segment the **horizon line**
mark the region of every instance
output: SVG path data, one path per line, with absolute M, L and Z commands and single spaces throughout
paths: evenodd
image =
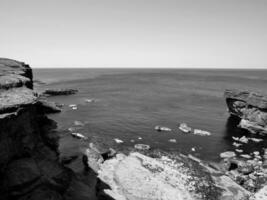
M 255 70 L 253 69 L 257 70 L 266 69 L 267 71 L 267 66 L 265 67 L 35 67 L 30 65 L 31 68 L 34 69 L 214 69 L 212 70 L 221 69 L 232 69 Z

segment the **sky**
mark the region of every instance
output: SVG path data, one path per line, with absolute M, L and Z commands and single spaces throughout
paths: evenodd
M 0 0 L 0 56 L 19 60 L 30 64 L 33 68 L 44 67 L 101 67 L 106 68 L 113 67 L 178 68 L 204 68 L 267 68 L 267 0 L 44 0 Z

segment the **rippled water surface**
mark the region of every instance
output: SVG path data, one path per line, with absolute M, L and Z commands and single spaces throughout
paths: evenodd
M 80 91 L 76 95 L 51 97 L 50 100 L 66 104 L 78 104 L 78 110 L 73 110 L 66 106 L 61 114 L 51 115 L 58 123 L 60 129 L 66 129 L 73 126 L 74 120 L 78 120 L 86 124 L 78 131 L 88 136 L 92 136 L 111 141 L 115 138 L 123 140 L 124 144 L 113 144 L 122 147 L 132 146 L 136 143 L 148 144 L 153 148 L 157 148 L 169 151 L 178 151 L 186 154 L 190 153 L 206 160 L 217 160 L 219 153 L 228 150 L 234 150 L 232 136 L 238 136 L 248 133 L 235 127 L 237 122 L 229 117 L 223 95 L 224 90 L 228 88 L 245 89 L 267 93 L 267 70 L 219 70 L 149 69 L 54 69 L 34 69 L 35 78 L 48 84 L 43 85 L 36 85 L 36 89 L 53 88 L 76 88 Z M 178 124 L 185 121 L 191 127 L 211 131 L 212 136 L 200 136 L 189 134 L 184 134 L 178 130 Z M 253 150 L 260 150 L 267 145 L 267 141 L 257 144 L 251 142 L 240 147 L 247 152 Z M 167 126 L 173 130 L 170 132 L 156 132 L 153 128 L 157 125 Z M 71 149 L 76 148 L 74 144 L 66 143 L 64 148 Z M 84 102 L 88 98 L 95 98 L 96 102 L 88 103 Z M 168 139 L 176 139 L 177 143 L 171 143 Z M 196 151 L 192 151 L 193 146 Z

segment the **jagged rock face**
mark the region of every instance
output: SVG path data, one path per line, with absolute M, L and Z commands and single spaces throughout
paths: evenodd
M 33 88 L 33 84 L 32 79 L 33 77 L 31 68 L 26 64 L 25 63 L 9 59 L 4 58 L 0 58 L 0 76 L 1 74 L 0 81 L 0 89 L 6 89 L 25 86 L 31 89 Z
M 226 90 L 224 96 L 225 96 L 227 105 L 230 113 L 240 118 L 241 120 L 239 126 L 248 130 L 253 133 L 259 133 L 266 134 L 267 132 L 267 97 L 256 93 L 246 91 L 230 90 Z
M 46 102 L 40 102 L 32 89 L 32 72 L 29 66 L 17 61 L 6 59 L 0 59 L 0 178 L 0 193 L 1 199 L 56 199 L 63 199 L 65 194 L 73 180 L 73 175 L 71 171 L 59 163 L 57 150 L 58 142 L 58 138 L 54 131 L 56 127 L 56 123 L 46 117 L 45 113 L 50 112 L 53 106 Z M 54 112 L 59 111 L 54 108 Z

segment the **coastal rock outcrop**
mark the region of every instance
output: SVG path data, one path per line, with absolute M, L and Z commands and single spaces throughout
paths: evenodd
M 252 133 L 254 133 L 267 134 L 267 96 L 262 95 L 257 93 L 247 91 L 233 90 L 226 90 L 224 94 L 226 101 L 230 114 L 239 117 L 241 120 L 239 124 L 240 127 L 248 130 Z
M 35 199 L 41 200 L 46 199 L 72 199 L 73 195 L 69 187 L 74 187 L 73 184 L 77 182 L 74 173 L 69 169 L 65 167 L 59 162 L 58 150 L 58 137 L 55 131 L 56 123 L 47 117 L 46 113 L 58 111 L 53 105 L 43 101 L 39 101 L 38 97 L 33 90 L 32 73 L 31 68 L 24 63 L 4 58 L 0 58 L 0 178 L 0 191 L 1 199 L 24 199 L 30 200 Z M 76 199 L 85 199 L 78 196 Z M 88 194 L 87 199 L 91 199 Z
M 126 154 L 119 153 L 108 159 L 104 159 L 101 154 L 89 147 L 86 152 L 88 165 L 94 172 L 98 174 L 99 179 L 96 186 L 97 195 L 99 199 L 133 200 L 140 199 L 177 200 L 203 200 L 217 200 L 230 199 L 241 200 L 249 197 L 250 193 L 232 180 L 215 169 L 209 167 L 196 158 L 192 158 L 181 154 L 171 154 L 160 151 L 137 152 L 136 150 Z

